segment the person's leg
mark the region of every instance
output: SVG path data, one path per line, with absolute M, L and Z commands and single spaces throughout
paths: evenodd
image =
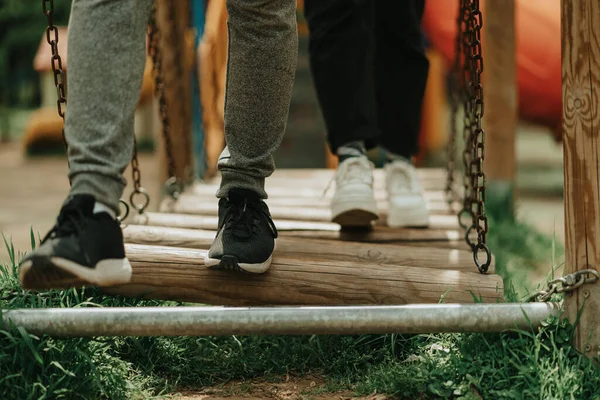
M 406 0 L 375 2 L 375 31 L 376 43 L 375 74 L 377 105 L 377 120 L 381 135 L 380 144 L 388 151 L 409 159 L 417 154 L 423 102 L 429 67 L 429 63 L 425 53 L 424 38 L 421 27 L 421 21 L 424 9 L 424 0 Z
M 340 161 L 336 177 L 336 191 L 331 202 L 332 220 L 343 226 L 367 226 L 379 216 L 372 188 L 372 165 L 366 157 L 366 149 L 375 145 L 379 135 L 376 118 L 374 79 L 374 44 L 373 5 L 371 1 L 341 0 L 305 0 L 304 11 L 309 29 L 309 50 L 311 70 L 318 99 L 327 130 L 327 138 L 331 151 L 338 156 Z
M 388 225 L 393 227 L 406 226 L 426 226 L 428 222 L 427 206 L 411 160 L 418 151 L 418 139 L 421 122 L 421 113 L 429 66 L 425 51 L 424 39 L 421 27 L 421 20 L 424 9 L 424 0 L 376 1 L 375 14 L 376 49 L 375 68 L 378 125 L 381 132 L 381 145 L 387 152 L 389 161 L 385 167 L 389 202 Z
M 281 143 L 286 127 L 296 69 L 298 46 L 296 19 L 296 2 L 292 0 L 227 0 L 229 43 L 224 117 L 226 146 L 218 162 L 218 168 L 222 175 L 222 181 L 217 194 L 219 200 L 219 230 L 205 261 L 206 266 L 216 269 L 231 269 L 259 273 L 266 271 L 270 265 L 274 242 L 277 233 L 266 205 L 262 200 L 267 197 L 264 187 L 265 178 L 271 175 L 275 167 L 272 155 Z
M 132 156 L 134 112 L 140 94 L 146 57 L 145 41 L 152 0 L 74 0 L 71 9 L 68 38 L 69 51 L 68 70 L 68 108 L 66 113 L 65 132 L 69 148 L 71 191 L 62 208 L 56 224 L 46 237 L 41 246 L 22 262 L 20 272 L 22 285 L 29 288 L 61 287 L 85 284 L 108 285 L 130 281 L 131 268 L 125 256 L 120 226 L 115 217 L 119 212 L 119 199 L 124 189 L 125 181 L 122 174 Z
M 359 0 L 305 0 L 304 11 L 309 30 L 309 46 L 310 66 L 316 93 L 327 130 L 327 139 L 331 150 L 335 155 L 340 146 L 357 141 L 367 142 L 367 148 L 378 139 L 374 85 L 374 38 L 373 5 L 371 1 Z

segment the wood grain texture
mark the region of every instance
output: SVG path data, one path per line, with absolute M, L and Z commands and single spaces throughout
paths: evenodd
M 270 270 L 266 274 L 258 275 L 211 271 L 203 267 L 204 250 L 127 244 L 126 251 L 134 270 L 131 284 L 106 289 L 107 293 L 149 298 L 167 299 L 217 305 L 308 305 L 383 304 L 437 303 L 443 295 L 446 303 L 473 303 L 472 292 L 486 302 L 495 302 L 502 297 L 502 280 L 497 275 L 483 275 L 476 272 L 462 272 L 449 270 L 421 268 L 401 265 L 390 266 L 367 262 L 360 264 L 342 261 L 310 260 L 298 258 L 276 257 Z
M 331 200 L 334 194 L 333 185 L 328 189 L 326 185 L 322 187 L 317 186 L 309 182 L 301 181 L 288 180 L 265 185 L 268 192 L 268 199 L 279 199 L 292 197 L 298 199 L 309 199 L 322 201 Z M 183 196 L 200 196 L 204 198 L 215 198 L 219 185 L 218 183 L 197 183 L 190 189 L 185 192 Z M 431 189 L 424 191 L 424 197 L 427 201 L 436 202 L 443 202 L 445 198 L 444 191 Z M 387 191 L 382 187 L 374 189 L 374 195 L 377 200 L 383 201 L 387 199 Z
M 270 207 L 307 207 L 323 209 L 330 208 L 331 206 L 332 195 L 324 196 L 313 191 L 306 190 L 303 196 L 282 192 L 277 195 L 270 194 L 266 202 Z M 217 200 L 215 196 L 215 191 L 211 189 L 201 193 L 196 191 L 183 193 L 176 202 L 170 199 L 165 199 L 161 204 L 161 209 L 166 210 L 172 209 L 176 213 L 178 209 L 187 210 L 207 208 L 214 209 L 217 205 Z M 424 196 L 431 213 L 443 215 L 453 214 L 442 197 L 442 192 L 425 192 Z M 379 209 L 383 211 L 387 210 L 389 206 L 385 193 L 381 192 L 376 192 L 375 194 Z M 192 213 L 202 213 L 197 210 Z
M 598 269 L 599 253 L 600 216 L 598 212 L 600 201 L 598 139 L 600 124 L 600 4 L 595 0 L 562 0 L 561 5 L 562 29 L 562 61 L 563 129 L 565 181 L 565 232 L 566 236 L 565 273 L 572 273 L 578 270 L 589 268 Z M 579 309 L 583 306 L 583 311 L 575 337 L 576 346 L 590 356 L 596 357 L 600 349 L 600 332 L 597 327 L 600 316 L 600 284 L 584 286 L 572 294 L 565 296 L 565 305 L 568 318 L 574 322 Z
M 336 171 L 331 169 L 309 168 L 296 169 L 288 168 L 282 168 L 274 171 L 272 175 L 266 179 L 265 184 L 266 188 L 282 186 L 295 188 L 308 187 L 325 190 L 329 184 L 334 178 Z M 445 170 L 440 168 L 417 168 L 417 176 L 425 190 L 433 190 L 442 191 L 444 187 L 446 178 Z M 385 174 L 383 169 L 378 168 L 373 171 L 374 183 L 374 188 L 385 188 Z M 199 185 L 218 185 L 221 181 L 219 172 L 212 178 Z M 454 178 L 458 181 L 463 178 L 457 173 Z M 301 186 L 296 185 L 301 184 Z
M 365 262 L 376 263 L 382 265 L 402 265 L 429 268 L 449 269 L 467 272 L 474 272 L 475 268 L 472 252 L 465 250 L 430 247 L 411 246 L 410 242 L 406 244 L 396 245 L 355 242 L 340 242 L 333 245 L 329 242 L 310 238 L 303 238 L 282 236 L 277 239 L 277 245 L 274 253 L 276 257 L 288 257 L 309 260 L 325 260 L 354 262 L 360 264 Z M 125 243 L 201 249 L 208 250 L 217 232 L 204 230 L 134 225 L 130 225 L 123 229 Z M 493 275 L 494 269 L 493 262 L 488 272 Z
M 190 86 L 188 76 L 191 80 L 191 67 L 186 59 L 188 57 L 185 38 L 188 24 L 185 20 L 189 18 L 189 8 L 186 2 L 176 1 L 171 4 L 171 0 L 159 0 L 157 4 L 157 25 L 160 32 L 159 50 L 162 57 L 162 68 L 170 130 L 171 148 L 176 175 L 183 179 L 188 179 L 187 168 L 192 165 L 191 131 Z M 158 153 L 161 164 L 160 175 L 161 182 L 165 182 L 168 177 L 168 160 L 161 128 L 158 140 L 160 144 Z
M 514 182 L 516 175 L 516 161 L 515 156 L 518 113 L 516 74 L 515 23 L 515 0 L 488 0 L 485 4 L 483 28 L 485 32 L 483 36 L 484 68 L 484 92 L 485 112 L 484 116 L 485 138 L 485 155 L 484 170 L 488 181 L 503 181 Z
M 276 198 L 266 200 L 273 218 L 280 219 L 293 219 L 301 221 L 321 221 L 326 222 L 331 221 L 330 202 L 316 199 L 292 198 Z M 167 197 L 159 206 L 159 211 L 169 213 L 189 214 L 213 216 L 218 215 L 218 200 L 215 198 L 204 198 L 196 196 L 183 196 L 176 200 Z M 458 220 L 455 214 L 451 212 L 444 203 L 434 203 L 428 202 L 428 207 L 434 228 L 439 227 L 440 223 L 445 227 L 458 227 Z M 380 218 L 375 222 L 378 224 L 385 224 L 387 219 L 387 202 L 379 202 Z
M 370 230 L 341 230 L 339 225 L 330 222 L 287 220 L 274 219 L 278 232 L 283 236 L 307 237 L 328 240 L 335 240 L 369 242 L 403 242 L 407 241 L 416 242 L 447 242 L 446 245 L 453 248 L 464 248 L 463 233 L 460 229 L 452 228 L 446 228 L 442 226 L 452 224 L 450 216 L 440 216 L 438 229 L 393 229 L 382 226 L 377 226 Z M 213 230 L 217 229 L 218 220 L 216 216 L 206 216 L 164 213 L 152 213 L 148 212 L 143 215 L 130 215 L 126 224 L 170 227 L 179 228 Z M 437 216 L 433 216 L 432 226 L 435 226 Z

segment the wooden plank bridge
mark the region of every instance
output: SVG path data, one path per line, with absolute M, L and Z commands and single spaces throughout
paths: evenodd
M 209 270 L 203 267 L 203 258 L 217 231 L 217 200 L 215 196 L 220 178 L 191 187 L 177 201 L 169 199 L 163 201 L 160 212 L 130 216 L 123 229 L 128 254 L 133 266 L 133 278 L 129 285 L 106 289 L 109 293 L 148 298 L 166 299 L 216 305 L 348 305 L 432 303 L 474 303 L 474 297 L 484 302 L 496 302 L 503 297 L 503 280 L 494 273 L 493 261 L 487 274 L 480 274 L 474 263 L 472 253 L 463 239 L 464 231 L 459 226 L 456 216 L 443 201 L 444 171 L 439 169 L 418 170 L 431 212 L 431 226 L 427 229 L 392 229 L 384 226 L 385 216 L 369 231 L 341 231 L 339 225 L 330 222 L 329 205 L 333 190 L 325 193 L 335 171 L 328 169 L 277 170 L 267 181 L 268 201 L 275 223 L 280 232 L 271 269 L 263 276 Z M 383 171 L 375 170 L 375 190 L 382 212 L 387 208 L 383 188 Z

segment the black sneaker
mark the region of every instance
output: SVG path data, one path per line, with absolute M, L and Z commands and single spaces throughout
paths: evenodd
M 106 213 L 93 213 L 95 198 L 90 195 L 75 195 L 67 199 L 60 212 L 56 224 L 43 240 L 40 246 L 24 259 L 20 265 L 20 284 L 26 289 L 43 289 L 77 287 L 88 285 L 97 286 L 106 286 L 130 282 L 132 271 L 131 265 L 125 255 L 122 232 L 118 221 Z
M 269 269 L 272 261 L 272 256 L 275 246 L 275 240 L 278 235 L 276 228 L 271 218 L 268 206 L 253 191 L 238 189 L 231 189 L 227 199 L 223 198 L 219 200 L 219 221 L 217 235 L 205 259 L 205 265 L 212 269 L 220 269 L 254 273 L 263 273 Z

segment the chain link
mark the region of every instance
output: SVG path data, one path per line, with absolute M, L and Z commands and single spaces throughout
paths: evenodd
M 471 152 L 470 169 L 472 199 L 471 204 L 471 212 L 473 216 L 472 226 L 477 230 L 477 244 L 473 245 L 474 260 L 480 272 L 486 273 L 491 263 L 491 254 L 486 242 L 486 236 L 488 232 L 488 220 L 485 214 L 485 189 L 486 185 L 484 167 L 485 132 L 482 125 L 482 121 L 484 113 L 483 88 L 481 77 L 484 67 L 482 50 L 481 33 L 483 25 L 483 17 L 480 8 L 480 0 L 470 0 L 469 19 L 472 30 L 470 37 L 471 55 L 468 64 L 470 72 L 470 104 L 472 141 L 470 147 Z M 486 257 L 482 263 L 479 259 L 478 253 L 484 250 Z
M 551 299 L 552 295 L 562 293 L 572 292 L 585 284 L 592 284 L 598 282 L 600 279 L 600 275 L 596 270 L 590 269 L 586 269 L 554 279 L 548 282 L 547 287 L 543 290 L 534 293 L 527 298 L 529 302 L 537 301 L 541 302 L 545 302 Z
M 65 75 L 62 63 L 62 60 L 59 54 L 58 45 L 59 38 L 58 29 L 54 24 L 53 15 L 54 17 L 54 4 L 53 0 L 42 0 L 43 13 L 47 18 L 46 39 L 51 48 L 52 53 L 51 64 L 54 77 L 54 81 L 57 92 L 57 108 L 58 114 L 62 119 L 63 123 L 62 134 L 62 138 L 63 144 L 67 153 L 67 159 L 68 167 L 70 167 L 70 162 L 68 156 L 68 144 L 66 138 L 64 127 L 65 119 L 65 112 L 64 107 L 66 107 Z
M 460 197 L 456 190 L 454 176 L 456 167 L 455 163 L 456 153 L 456 141 L 458 134 L 458 113 L 459 105 L 464 96 L 463 88 L 464 86 L 464 76 L 461 71 L 462 37 L 461 38 L 463 14 L 462 16 L 463 6 L 462 2 L 459 2 L 459 8 L 456 20 L 457 24 L 456 26 L 457 30 L 455 38 L 455 57 L 451 79 L 451 119 L 450 124 L 451 128 L 447 148 L 447 162 L 446 171 L 447 175 L 445 191 L 446 201 L 450 209 L 454 211 L 455 205 L 460 202 Z
M 149 48 L 153 63 L 153 71 L 155 82 L 155 89 L 159 102 L 159 115 L 162 126 L 162 134 L 167 157 L 168 169 L 168 179 L 165 185 L 166 193 L 173 198 L 177 199 L 183 190 L 183 183 L 177 178 L 175 166 L 170 133 L 170 125 L 167 110 L 167 103 L 166 99 L 165 86 L 162 75 L 162 59 L 159 50 L 160 32 L 157 25 L 157 2 L 155 1 L 151 12 L 149 36 Z M 173 6 L 168 0 L 169 8 Z
M 142 187 L 141 182 L 141 172 L 139 167 L 137 147 L 137 142 L 134 134 L 133 141 L 133 152 L 131 161 L 132 171 L 132 177 L 134 188 L 130 196 L 130 202 L 131 206 L 137 210 L 140 215 L 144 213 L 150 202 L 150 197 L 147 191 Z M 139 204 L 135 202 L 135 197 L 141 195 L 143 199 Z
M 462 153 L 463 169 L 463 185 L 464 189 L 463 198 L 463 207 L 458 216 L 460 226 L 466 230 L 472 223 L 473 218 L 472 207 L 472 181 L 470 175 L 470 168 L 472 137 L 471 104 L 469 100 L 472 94 L 470 84 L 470 73 L 469 62 L 471 58 L 470 47 L 472 31 L 472 25 L 469 16 L 469 4 L 470 0 L 461 0 L 459 14 L 460 40 L 462 47 L 457 55 L 460 58 L 462 52 L 463 61 L 462 68 L 460 97 L 463 102 L 463 136 L 464 148 Z M 465 234 L 465 238 L 469 246 L 473 247 L 468 234 Z

